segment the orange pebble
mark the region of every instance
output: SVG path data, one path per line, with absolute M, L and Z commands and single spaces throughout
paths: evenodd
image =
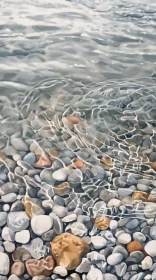
M 128 252 L 141 251 L 145 250 L 144 249 L 144 248 L 140 242 L 136 240 L 135 240 L 131 242 L 127 245 L 127 248 Z

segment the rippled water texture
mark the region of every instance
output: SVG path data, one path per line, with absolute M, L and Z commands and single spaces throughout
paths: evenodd
M 101 164 L 109 164 L 110 178 L 107 188 L 116 189 L 117 185 L 113 180 L 114 173 L 118 172 L 122 175 L 129 173 L 142 174 L 147 171 L 145 176 L 150 180 L 155 179 L 155 171 L 150 169 L 147 156 L 149 148 L 155 151 L 156 139 L 156 89 L 155 85 L 156 79 L 156 56 L 155 52 L 156 38 L 155 34 L 156 28 L 156 7 L 155 0 L 148 2 L 144 0 L 118 1 L 95 1 L 91 0 L 65 1 L 7 1 L 0 2 L 0 97 L 0 148 L 3 149 L 10 144 L 10 137 L 14 135 L 28 139 L 35 139 L 42 148 L 56 147 L 60 149 L 67 147 L 74 151 L 81 158 L 94 167 L 98 159 Z M 73 127 L 68 126 L 65 118 L 69 115 L 74 115 L 82 120 Z M 95 199 L 94 194 L 88 190 L 94 188 L 85 184 L 84 191 L 89 193 L 90 199 Z M 144 141 L 148 138 L 150 142 Z

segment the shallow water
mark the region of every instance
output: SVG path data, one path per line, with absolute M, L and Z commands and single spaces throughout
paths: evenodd
M 72 236 L 64 235 L 69 248 L 77 252 L 80 240 L 72 243 L 72 238 L 83 237 L 89 245 L 92 256 L 87 255 L 92 275 L 87 274 L 89 270 L 83 271 L 83 264 L 77 275 L 67 279 L 89 280 L 98 273 L 98 280 L 137 279 L 150 280 L 151 271 L 155 270 L 156 251 L 148 244 L 156 240 L 156 120 L 156 10 L 155 0 L 105 0 L 77 0 L 73 1 L 43 0 L 10 1 L 6 0 L 0 2 L 0 160 L 0 212 L 2 220 L 1 232 L 7 226 L 20 233 L 27 229 L 27 242 L 20 242 L 19 237 L 11 239 L 15 244 L 16 249 L 24 244 L 33 258 L 41 259 L 51 252 L 57 262 L 58 254 L 50 250 L 50 244 L 56 235 L 71 231 Z M 121 267 L 115 267 L 121 260 L 113 264 L 107 259 L 122 246 L 126 253 L 122 251 L 125 263 L 121 263 Z M 3 251 L 9 256 L 11 263 L 15 260 L 10 251 L 5 249 L 6 243 L 1 240 L 0 253 L 2 259 Z M 74 268 L 71 261 L 65 275 L 70 276 L 80 263 L 76 256 Z M 141 261 L 147 255 L 152 257 L 151 265 L 144 271 Z M 140 241 L 138 251 L 128 249 L 127 244 Z M 24 278 L 30 280 L 35 274 L 28 273 Z M 12 273 L 8 263 L 8 270 L 4 273 L 8 276 Z M 4 274 L 2 268 L 0 262 L 0 274 Z M 65 255 L 63 250 L 59 258 Z M 59 245 L 62 251 L 62 240 Z M 52 277 L 57 280 L 58 274 Z M 4 233 L 2 239 L 7 240 Z M 50 220 L 50 226 L 45 223 Z

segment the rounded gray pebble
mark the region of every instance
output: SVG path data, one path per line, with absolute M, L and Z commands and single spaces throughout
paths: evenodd
M 119 277 L 123 277 L 125 274 L 127 270 L 127 264 L 123 262 L 122 263 L 115 266 L 116 272 L 116 273 Z

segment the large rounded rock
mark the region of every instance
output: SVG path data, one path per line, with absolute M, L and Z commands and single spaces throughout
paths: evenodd
M 14 148 L 18 151 L 22 151 L 27 152 L 28 150 L 28 145 L 20 138 L 11 138 L 11 143 Z
M 153 241 L 150 241 L 146 244 L 144 249 L 147 254 L 152 257 L 155 257 L 156 255 L 156 240 L 151 240 Z
M 62 233 L 61 235 L 57 236 L 53 239 L 51 243 L 52 253 L 55 259 L 58 266 L 62 266 L 66 268 L 68 270 L 72 270 L 76 269 L 79 265 L 81 261 L 82 257 L 85 253 L 88 253 L 89 249 L 90 249 L 88 244 L 80 238 L 69 233 Z
M 24 230 L 28 227 L 29 223 L 29 219 L 27 215 L 24 211 L 21 211 L 17 212 L 10 212 L 8 215 L 7 221 L 8 227 L 12 229 L 15 232 L 19 231 Z
M 0 274 L 4 275 L 8 275 L 10 267 L 10 261 L 8 255 L 4 253 L 0 252 Z

